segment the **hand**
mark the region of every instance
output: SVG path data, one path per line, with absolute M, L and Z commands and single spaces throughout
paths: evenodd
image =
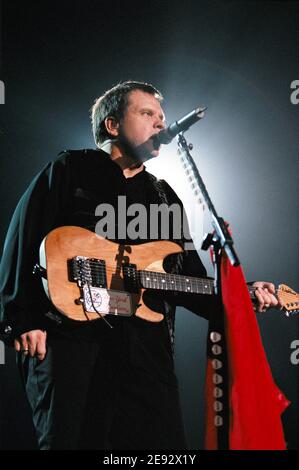
M 30 354 L 31 358 L 35 356 L 41 361 L 45 358 L 46 352 L 46 338 L 47 334 L 46 331 L 38 330 L 32 330 L 23 334 L 19 338 L 14 340 L 14 347 L 17 352 L 21 351 L 25 355 Z
M 258 303 L 256 310 L 259 312 L 265 312 L 268 308 L 275 307 L 282 307 L 282 305 L 279 301 L 275 295 L 275 287 L 273 283 L 266 282 L 262 281 L 253 282 L 253 286 L 256 287 L 255 293 Z

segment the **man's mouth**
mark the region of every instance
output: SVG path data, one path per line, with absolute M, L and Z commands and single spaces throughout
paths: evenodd
M 158 138 L 157 139 L 157 134 L 153 134 L 155 135 L 152 135 L 150 139 L 152 140 L 153 145 L 153 149 L 157 151 L 158 150 L 160 150 L 161 144 Z

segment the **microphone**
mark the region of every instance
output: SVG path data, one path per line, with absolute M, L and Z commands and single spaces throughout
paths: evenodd
M 166 129 L 162 129 L 159 133 L 153 136 L 154 141 L 159 145 L 162 144 L 169 144 L 173 139 L 176 135 L 189 129 L 191 126 L 204 117 L 204 112 L 208 107 L 200 108 L 202 107 L 198 107 L 180 119 L 176 121 L 169 125 Z

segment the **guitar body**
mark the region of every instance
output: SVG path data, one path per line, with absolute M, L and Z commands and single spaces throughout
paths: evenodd
M 50 300 L 59 312 L 72 320 L 83 321 L 99 319 L 108 314 L 127 316 L 135 315 L 149 322 L 159 322 L 163 320 L 163 315 L 147 305 L 144 296 L 145 289 L 214 295 L 214 280 L 174 274 L 167 274 L 163 269 L 163 261 L 168 255 L 183 252 L 182 248 L 177 244 L 171 241 L 157 241 L 136 245 L 127 245 L 113 242 L 103 238 L 88 230 L 78 227 L 66 226 L 55 229 L 46 236 L 41 245 L 40 252 L 40 273 L 47 272 L 47 277 L 42 280 L 44 288 Z M 299 294 L 283 284 L 276 289 L 276 294 L 287 316 L 299 313 Z M 252 302 L 256 302 L 255 287 L 249 285 L 249 292 Z
M 125 293 L 125 288 L 122 267 L 125 263 L 135 264 L 140 269 L 163 272 L 163 260 L 167 255 L 181 252 L 182 248 L 174 242 L 168 241 L 155 241 L 140 245 L 124 245 L 107 240 L 86 229 L 72 226 L 58 228 L 49 233 L 42 243 L 40 253 L 40 263 L 47 271 L 47 281 L 43 280 L 45 289 L 51 301 L 59 312 L 73 320 L 82 321 L 100 319 L 99 313 L 93 312 L 87 312 L 79 300 L 81 296 L 80 288 L 76 282 L 71 282 L 69 278 L 68 261 L 78 256 L 105 260 L 105 266 L 107 284 L 106 289 Z M 140 288 L 138 292 L 130 293 L 132 311 L 129 313 L 151 322 L 159 322 L 163 320 L 163 315 L 148 308 L 143 300 L 144 289 Z

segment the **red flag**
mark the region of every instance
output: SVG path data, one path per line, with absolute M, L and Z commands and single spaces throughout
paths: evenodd
M 289 402 L 275 384 L 270 369 L 262 343 L 258 325 L 241 266 L 233 267 L 223 252 L 221 264 L 221 280 L 222 300 L 224 308 L 224 323 L 227 353 L 228 379 L 229 429 L 228 441 L 230 450 L 285 450 L 286 448 L 281 420 L 281 414 L 289 404 Z M 207 365 L 206 384 L 206 428 L 205 445 L 206 449 L 213 450 L 218 448 L 216 428 L 214 422 L 216 412 L 214 408 L 215 399 L 213 393 L 215 385 L 212 380 L 213 372 L 212 361 L 209 357 Z

